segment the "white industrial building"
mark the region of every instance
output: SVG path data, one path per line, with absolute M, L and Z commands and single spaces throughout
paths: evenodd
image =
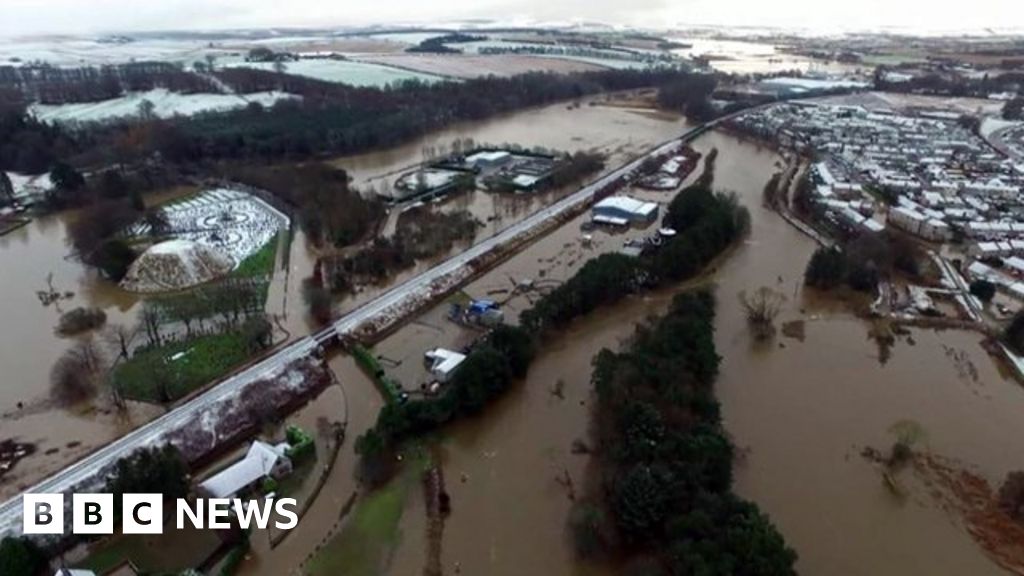
M 486 170 L 496 168 L 504 165 L 512 160 L 512 156 L 510 152 L 504 151 L 480 151 L 465 158 L 465 163 L 477 169 Z
M 633 223 L 646 224 L 654 222 L 658 215 L 659 209 L 658 204 L 651 202 L 646 202 L 627 196 L 613 196 L 600 201 L 592 208 L 592 218 L 595 222 L 614 225 L 623 226 Z

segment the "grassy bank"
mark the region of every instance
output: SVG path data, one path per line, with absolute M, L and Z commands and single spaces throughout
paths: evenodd
M 420 454 L 407 463 L 402 473 L 383 486 L 369 493 L 359 501 L 345 522 L 344 526 L 310 561 L 304 572 L 311 576 L 332 576 L 339 573 L 348 576 L 373 576 L 378 574 L 388 551 L 397 543 L 399 525 L 409 491 L 419 486 L 419 478 L 430 460 L 425 454 Z
M 282 234 L 287 234 L 287 231 L 283 231 L 274 236 L 255 253 L 244 259 L 234 271 L 232 271 L 231 276 L 237 278 L 264 277 L 268 277 L 273 274 L 278 247 L 281 243 L 282 239 Z
M 225 374 L 249 358 L 250 353 L 246 338 L 240 333 L 230 333 L 202 336 L 138 352 L 130 359 L 118 365 L 113 372 L 113 383 L 121 395 L 128 399 L 157 403 L 176 400 L 203 385 Z M 179 353 L 184 355 L 172 360 Z

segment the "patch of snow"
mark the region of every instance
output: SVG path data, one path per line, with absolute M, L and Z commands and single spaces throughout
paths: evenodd
M 1018 122 L 990 116 L 984 116 L 979 127 L 979 132 L 982 137 L 987 139 L 994 133 L 1005 128 L 1011 127 L 1024 124 Z
M 388 85 L 409 80 L 416 80 L 428 83 L 442 81 L 442 77 L 377 64 L 347 60 L 323 59 L 306 59 L 293 62 L 286 62 L 284 73 L 312 78 L 323 81 L 341 83 L 359 87 L 384 87 Z M 274 71 L 274 63 L 260 62 L 243 62 L 230 65 L 231 67 L 246 68 Z
M 282 99 L 297 98 L 296 96 L 280 92 L 268 92 L 245 95 L 223 94 L 180 94 L 160 88 L 148 91 L 130 93 L 118 98 L 92 103 L 82 103 L 54 105 L 33 104 L 29 110 L 38 119 L 46 122 L 65 123 L 100 122 L 140 115 L 140 106 L 144 100 L 154 104 L 153 114 L 161 118 L 168 118 L 178 115 L 188 116 L 203 112 L 230 110 L 243 107 L 252 102 L 258 102 L 266 107 Z

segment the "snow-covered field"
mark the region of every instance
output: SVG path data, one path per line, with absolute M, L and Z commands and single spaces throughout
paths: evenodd
M 286 63 L 285 73 L 331 82 L 341 83 L 361 87 L 383 87 L 390 84 L 407 80 L 419 80 L 425 82 L 435 82 L 443 80 L 438 76 L 405 70 L 366 62 L 326 59 L 309 59 Z M 238 63 L 231 66 L 270 70 L 274 69 L 273 63 Z
M 559 58 L 551 58 L 528 55 L 505 54 L 495 55 L 456 54 L 402 53 L 366 56 L 362 57 L 363 61 L 395 66 L 416 70 L 425 73 L 457 78 L 471 78 L 490 75 L 501 76 L 509 76 L 534 71 L 549 71 L 564 73 L 605 69 L 604 63 L 595 63 Z
M 125 63 L 135 61 L 164 61 L 191 65 L 195 61 L 203 61 L 208 54 L 216 57 L 218 62 L 243 59 L 244 54 L 240 51 L 227 49 L 198 40 L 158 39 L 147 39 L 124 43 L 103 42 L 94 38 L 76 37 L 52 37 L 31 40 L 15 39 L 0 39 L 0 64 L 8 65 L 22 63 L 45 62 L 58 67 L 69 67 Z
M 254 254 L 288 224 L 288 217 L 254 196 L 238 190 L 219 188 L 204 192 L 189 199 L 171 204 L 163 208 L 170 228 L 170 235 L 176 239 L 185 240 L 213 247 L 230 257 L 235 267 L 246 258 Z M 139 236 L 149 234 L 149 225 L 140 222 L 130 230 L 131 234 Z
M 392 42 L 396 42 L 411 45 L 417 45 L 426 40 L 444 35 L 443 33 L 431 32 L 395 32 L 391 33 L 386 33 L 369 35 L 368 37 Z
M 154 113 L 161 118 L 168 118 L 177 115 L 187 116 L 206 111 L 222 111 L 246 106 L 249 102 L 258 102 L 266 107 L 279 100 L 296 97 L 285 93 L 271 92 L 244 95 L 222 94 L 182 94 L 170 92 L 165 89 L 157 89 L 149 91 L 133 93 L 114 99 L 93 103 L 83 103 L 56 105 L 33 104 L 29 109 L 40 120 L 57 123 L 100 122 L 120 118 L 136 116 L 140 113 L 140 104 L 146 99 L 154 104 Z

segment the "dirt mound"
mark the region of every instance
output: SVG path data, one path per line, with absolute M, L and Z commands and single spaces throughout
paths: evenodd
M 1013 574 L 1024 575 L 1024 526 L 1009 516 L 999 505 L 996 493 L 986 480 L 954 461 L 929 454 L 915 458 L 915 468 L 930 488 L 932 494 L 942 504 L 943 508 L 959 515 L 969 533 L 994 561 Z
M 185 240 L 172 240 L 152 246 L 135 260 L 121 284 L 124 289 L 136 292 L 158 292 L 185 289 L 214 279 L 231 271 L 235 264 L 229 256 L 210 246 Z

